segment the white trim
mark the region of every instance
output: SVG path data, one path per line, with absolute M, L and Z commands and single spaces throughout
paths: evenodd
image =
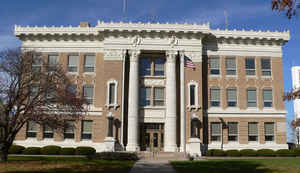
M 105 105 L 107 109 L 110 109 L 111 107 L 115 109 L 116 110 L 119 106 L 117 102 L 118 94 L 117 96 L 118 92 L 118 81 L 113 79 L 112 79 L 108 81 L 107 82 L 107 90 L 106 101 L 106 105 Z M 111 84 L 115 84 L 114 93 L 114 103 L 109 103 L 109 99 L 110 87 Z
M 288 145 L 287 144 L 265 143 L 266 144 L 254 143 L 243 144 L 237 143 L 229 143 L 227 144 L 223 144 L 223 149 L 226 150 L 230 150 L 237 149 L 235 150 L 250 149 L 258 150 L 261 149 L 271 149 L 275 150 L 284 149 L 288 149 Z M 208 149 L 221 149 L 221 144 L 213 143 L 212 144 L 208 144 Z
M 187 108 L 190 112 L 192 109 L 196 109 L 196 110 L 200 109 L 200 106 L 198 100 L 198 89 L 199 85 L 198 82 L 197 82 L 193 80 L 192 80 L 187 84 L 188 86 L 188 101 Z M 195 95 L 194 93 L 195 100 L 195 104 L 193 105 L 191 105 L 190 101 L 191 99 L 190 88 L 193 84 L 195 87 Z

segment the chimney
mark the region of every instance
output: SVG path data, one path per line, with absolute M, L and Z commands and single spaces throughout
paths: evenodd
M 80 27 L 90 27 L 90 24 L 87 22 L 80 22 Z

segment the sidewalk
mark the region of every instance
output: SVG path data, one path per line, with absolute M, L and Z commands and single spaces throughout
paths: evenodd
M 131 169 L 130 173 L 176 173 L 175 169 L 171 166 L 167 160 L 141 160 L 137 162 L 136 163 L 132 169 Z

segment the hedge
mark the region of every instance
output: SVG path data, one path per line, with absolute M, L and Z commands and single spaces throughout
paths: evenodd
M 94 148 L 90 147 L 82 146 L 83 147 L 78 147 L 76 148 L 76 152 L 74 152 L 78 155 L 92 155 L 96 153 L 96 150 Z
M 97 160 L 110 160 L 127 161 L 137 161 L 139 159 L 136 153 L 120 152 L 103 152 L 99 153 L 95 153 L 97 154 L 91 156 L 90 158 Z
M 285 157 L 291 157 L 295 156 L 295 153 L 291 150 L 285 149 L 281 149 L 276 151 L 275 152 L 276 156 Z
M 292 150 L 293 154 L 296 156 L 300 156 L 300 148 L 296 148 Z
M 239 150 L 229 150 L 225 151 L 226 156 L 234 157 L 238 157 L 242 155 L 241 154 Z
M 268 149 L 261 149 L 256 151 L 257 155 L 257 156 L 261 156 L 270 157 L 275 156 L 275 154 L 274 150 Z
M 18 145 L 13 145 L 9 148 L 8 153 L 11 154 L 22 154 L 22 153 L 25 149 L 25 147 Z
M 70 148 L 66 147 L 68 148 L 61 148 L 60 153 L 58 154 L 63 155 L 75 155 L 76 150 L 74 149 L 76 148 Z
M 208 150 L 206 154 L 208 156 L 225 156 L 226 155 L 225 151 L 218 149 L 210 149 L 212 150 Z
M 61 147 L 52 145 L 47 146 L 43 147 L 42 147 L 40 152 L 42 153 L 40 154 L 47 155 L 56 155 L 60 154 Z
M 26 148 L 23 152 L 23 154 L 28 155 L 39 155 L 41 150 L 41 148 L 39 147 L 30 147 Z
M 251 149 L 242 149 L 244 150 L 240 150 L 240 151 L 241 156 L 247 156 L 248 157 L 257 156 L 257 152 L 255 150 Z

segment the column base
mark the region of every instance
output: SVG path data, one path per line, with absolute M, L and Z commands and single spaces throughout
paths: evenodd
M 189 148 L 188 153 L 191 155 L 199 156 L 200 157 L 202 155 L 201 150 L 201 140 L 198 138 L 190 138 L 189 141 Z
M 140 151 L 140 146 L 139 148 L 138 144 L 127 144 L 126 149 L 126 151 L 130 151 L 135 152 Z
M 164 146 L 164 152 L 178 152 L 178 148 L 177 145 L 168 145 Z
M 105 151 L 107 151 L 111 152 L 115 151 L 115 142 L 116 140 L 112 137 L 106 137 L 104 141 L 105 147 Z

